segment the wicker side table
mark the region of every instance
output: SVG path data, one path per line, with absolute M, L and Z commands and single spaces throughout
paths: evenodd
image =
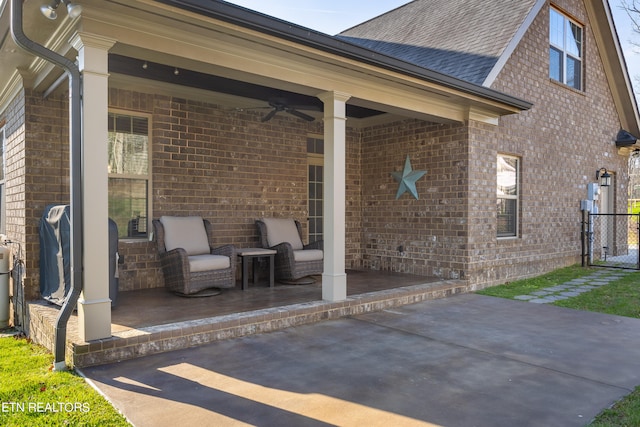
M 274 257 L 276 253 L 275 250 L 260 248 L 238 248 L 236 251 L 237 255 L 242 259 L 242 290 L 246 290 L 248 287 L 248 266 L 249 262 L 252 262 L 253 276 L 253 284 L 257 285 L 257 264 L 254 260 L 255 258 L 268 257 L 269 259 L 269 283 L 270 287 L 274 287 Z

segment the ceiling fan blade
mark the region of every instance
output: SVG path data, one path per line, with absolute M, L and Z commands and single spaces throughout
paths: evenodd
M 311 116 L 296 110 L 292 108 L 289 108 L 285 111 L 297 117 L 310 122 L 316 120 Z
M 238 111 L 247 111 L 252 110 L 267 109 L 271 109 L 274 107 L 270 107 L 269 106 L 265 107 L 236 107 L 235 109 Z
M 265 122 L 270 120 L 274 117 L 278 110 L 276 109 L 274 109 L 271 111 L 261 119 L 261 122 Z
M 294 109 L 298 111 L 308 111 L 323 112 L 324 110 L 322 106 L 313 105 L 309 104 L 290 104 L 289 103 L 288 108 Z

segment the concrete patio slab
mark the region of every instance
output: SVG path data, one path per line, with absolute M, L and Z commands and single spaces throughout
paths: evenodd
M 640 384 L 640 320 L 470 294 L 466 294 L 352 317 L 285 329 L 281 331 L 213 343 L 205 346 L 82 369 L 82 373 L 123 412 L 135 426 L 199 425 L 204 426 L 338 426 L 438 425 L 443 426 L 581 426 Z

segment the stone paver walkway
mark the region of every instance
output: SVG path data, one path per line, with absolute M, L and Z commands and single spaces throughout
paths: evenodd
M 574 297 L 591 290 L 608 284 L 618 280 L 638 270 L 628 269 L 602 268 L 589 275 L 574 279 L 559 285 L 540 289 L 527 295 L 520 295 L 513 297 L 518 300 L 527 301 L 532 303 L 545 304 Z

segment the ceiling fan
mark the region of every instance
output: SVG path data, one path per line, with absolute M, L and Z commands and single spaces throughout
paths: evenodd
M 279 98 L 274 98 L 269 100 L 269 105 L 272 110 L 261 119 L 261 122 L 266 122 L 270 120 L 279 112 L 283 111 L 306 121 L 310 122 L 315 120 L 313 116 L 308 115 L 297 110 L 292 106 L 287 103 L 285 99 Z

